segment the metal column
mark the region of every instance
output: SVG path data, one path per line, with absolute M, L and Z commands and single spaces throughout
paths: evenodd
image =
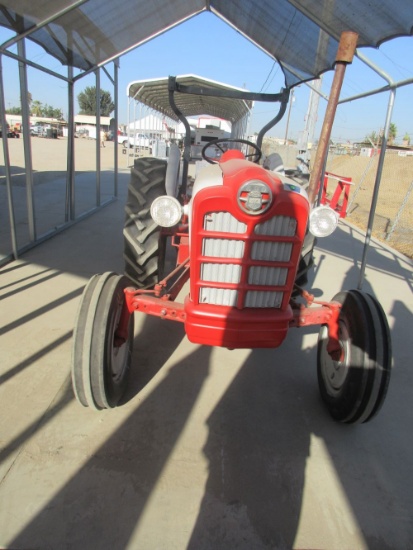
M 36 232 L 36 223 L 34 199 L 34 187 L 32 165 L 31 145 L 30 138 L 30 118 L 28 98 L 27 66 L 21 61 L 18 62 L 19 71 L 20 87 L 23 130 L 23 138 L 25 165 L 26 181 L 27 207 L 28 219 L 29 237 L 31 242 L 35 241 L 37 237 Z M 25 58 L 25 43 L 24 39 L 17 43 L 19 57 Z
M 101 114 L 100 111 L 100 68 L 98 68 L 95 73 L 96 79 L 96 206 L 100 206 L 101 200 L 101 157 L 100 146 L 101 148 L 100 133 L 101 128 L 100 119 Z
M 65 200 L 65 222 L 72 221 L 75 219 L 75 158 L 74 141 L 75 137 L 74 116 L 74 93 L 73 72 L 73 67 L 69 66 L 68 71 L 69 82 L 68 83 L 68 136 L 67 159 L 66 197 Z
M 11 238 L 12 252 L 15 259 L 18 259 L 18 251 L 16 233 L 16 227 L 14 213 L 12 187 L 10 165 L 10 160 L 8 144 L 8 140 L 4 136 L 4 132 L 7 131 L 7 125 L 5 113 L 4 85 L 2 63 L 2 56 L 0 53 L 0 120 L 2 128 L 3 136 L 2 140 L 5 166 L 5 170 L 7 194 Z

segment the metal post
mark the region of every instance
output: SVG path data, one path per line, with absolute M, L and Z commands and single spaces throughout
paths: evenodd
M 69 80 L 68 85 L 68 135 L 67 158 L 66 196 L 65 201 L 65 221 L 74 220 L 76 215 L 75 208 L 75 154 L 74 143 L 75 137 L 74 114 L 74 93 L 73 68 L 70 64 L 68 67 L 68 76 Z
M 114 120 L 114 134 L 113 138 L 114 146 L 114 196 L 117 197 L 118 195 L 118 134 L 117 136 L 118 128 L 118 75 L 119 61 L 118 59 L 113 62 L 114 68 L 114 101 L 115 105 Z
M 289 125 L 291 112 L 293 101 L 294 103 L 294 89 L 292 89 L 290 97 L 290 101 L 287 118 L 285 136 L 284 141 L 284 145 L 287 145 L 288 135 Z
M 100 149 L 101 145 L 100 136 L 100 70 L 99 68 L 95 71 L 96 93 L 96 206 L 100 206 L 101 202 L 101 154 Z
M 9 152 L 8 141 L 5 133 L 7 130 L 7 123 L 5 113 L 5 106 L 2 63 L 2 55 L 0 52 L 0 120 L 2 128 L 3 136 L 2 140 L 5 168 L 7 194 L 9 217 L 12 251 L 15 259 L 18 259 L 18 253 L 14 212 L 13 198 L 12 193 L 12 187 Z
M 356 49 L 358 34 L 353 32 L 343 32 L 340 39 L 336 59 L 335 72 L 323 125 L 320 137 L 313 168 L 311 172 L 310 180 L 308 190 L 309 199 L 311 204 L 313 203 L 317 193 L 317 188 L 319 184 L 323 168 L 325 158 L 328 151 L 329 143 L 336 110 L 342 85 L 347 64 L 351 63 Z
M 174 93 L 176 90 L 176 77 L 169 76 L 168 85 L 169 102 L 172 109 L 179 119 L 183 124 L 185 129 L 184 148 L 183 160 L 182 181 L 180 192 L 182 195 L 186 195 L 187 183 L 188 171 L 190 159 L 191 151 L 191 129 L 187 119 L 179 109 L 176 104 L 174 97 Z
M 361 289 L 364 279 L 368 249 L 370 243 L 373 226 L 381 178 L 384 162 L 386 150 L 388 134 L 389 132 L 394 104 L 396 90 L 392 88 L 390 95 L 382 144 L 381 148 L 373 193 L 367 228 L 359 277 L 358 289 Z
M 25 64 L 21 61 L 18 62 L 19 70 L 20 87 L 23 130 L 23 139 L 26 177 L 26 184 L 27 206 L 28 221 L 29 237 L 31 242 L 36 241 L 36 223 L 35 216 L 34 193 L 31 150 L 30 133 L 30 126 L 28 96 L 27 69 Z M 24 39 L 17 43 L 18 53 L 20 57 L 25 58 L 26 56 Z

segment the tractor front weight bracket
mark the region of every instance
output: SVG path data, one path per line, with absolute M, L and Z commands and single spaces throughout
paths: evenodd
M 184 304 L 170 300 L 168 294 L 157 298 L 152 291 L 139 290 L 129 287 L 125 289 L 125 299 L 129 314 L 133 314 L 133 312 L 138 311 L 150 315 L 159 317 L 165 319 L 176 321 L 185 322 L 185 317 Z
M 341 309 L 341 304 L 337 302 L 326 302 L 316 301 L 312 295 L 308 295 L 309 303 L 315 304 L 315 307 L 307 307 L 301 304 L 293 303 L 293 317 L 290 323 L 290 327 L 301 327 L 315 325 L 327 325 L 328 329 L 328 336 L 327 351 L 334 361 L 340 360 L 342 353 L 342 347 L 340 343 L 339 332 L 339 317 Z

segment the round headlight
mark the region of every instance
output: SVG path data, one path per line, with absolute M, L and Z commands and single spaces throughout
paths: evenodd
M 325 205 L 321 205 L 313 209 L 310 214 L 309 223 L 309 229 L 312 234 L 317 237 L 324 237 L 328 236 L 333 233 L 337 226 L 339 217 L 337 213 L 331 208 Z
M 181 220 L 182 214 L 182 209 L 181 205 L 177 199 L 166 195 L 156 198 L 152 203 L 150 212 L 153 220 L 161 227 L 171 227 L 177 224 Z

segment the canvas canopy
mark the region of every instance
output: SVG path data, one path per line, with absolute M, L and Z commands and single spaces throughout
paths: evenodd
M 0 25 L 10 28 L 20 37 L 26 36 L 35 41 L 62 63 L 87 71 L 104 64 L 165 31 L 204 11 L 211 11 L 280 63 L 285 76 L 286 87 L 291 87 L 303 81 L 311 80 L 333 67 L 341 32 L 350 31 L 358 33 L 357 47 L 368 46 L 377 47 L 384 41 L 397 36 L 413 34 L 413 0 L 394 3 L 386 0 L 277 0 L 124 0 L 120 3 L 109 0 L 35 0 L 6 0 L 0 3 Z

